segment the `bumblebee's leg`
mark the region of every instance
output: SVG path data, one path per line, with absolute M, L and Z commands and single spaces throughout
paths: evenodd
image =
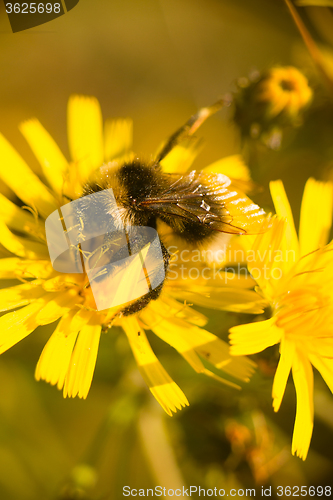
M 225 103 L 225 99 L 220 99 L 215 103 L 211 106 L 202 108 L 194 115 L 181 127 L 173 134 L 171 135 L 166 144 L 161 151 L 157 156 L 156 161 L 159 162 L 165 158 L 168 153 L 180 142 L 185 138 L 194 134 L 195 132 L 202 124 L 207 118 L 214 114 L 218 111 L 223 107 Z

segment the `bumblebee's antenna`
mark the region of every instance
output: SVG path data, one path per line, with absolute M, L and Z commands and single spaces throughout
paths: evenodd
M 160 153 L 157 155 L 156 162 L 159 162 L 164 159 L 171 150 L 185 138 L 194 134 L 195 132 L 202 124 L 207 118 L 214 114 L 222 108 L 226 103 L 226 99 L 222 98 L 212 105 L 208 107 L 203 107 L 194 115 L 181 127 L 173 134 L 170 137 Z

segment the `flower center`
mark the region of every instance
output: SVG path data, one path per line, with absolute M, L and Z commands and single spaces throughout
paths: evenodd
M 313 286 L 289 291 L 276 303 L 275 308 L 277 316 L 277 326 L 284 329 L 285 333 L 290 337 L 309 336 L 315 336 L 323 321 L 324 322 L 329 309 L 325 307 L 329 304 L 329 297 L 320 289 Z
M 283 79 L 282 81 L 281 79 L 280 85 L 283 90 L 291 92 L 296 90 L 296 86 L 294 81 L 290 80 Z

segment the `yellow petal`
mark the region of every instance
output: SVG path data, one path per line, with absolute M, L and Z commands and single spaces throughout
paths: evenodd
M 47 279 L 55 273 L 49 260 L 34 260 L 16 259 L 16 265 L 15 263 L 14 273 L 15 277 L 26 278 L 32 278 Z M 9 264 L 14 268 L 14 263 L 12 262 Z M 1 261 L 0 259 L 0 274 L 1 272 Z M 6 259 L 8 261 L 10 260 Z
M 27 211 L 22 209 L 9 200 L 4 196 L 0 193 L 0 219 L 10 228 L 21 232 L 25 232 L 34 236 L 40 234 L 44 235 L 45 233 L 44 227 L 38 222 L 35 219 L 32 214 Z
M 70 361 L 74 347 L 75 342 L 78 334 L 78 330 L 72 330 L 71 325 L 71 321 L 75 312 L 73 310 L 62 317 L 56 329 L 45 346 L 42 352 L 36 367 L 35 376 L 37 380 L 41 379 L 53 385 L 57 384 L 58 389 L 62 389 L 64 384 L 65 378 L 68 371 Z
M 37 323 L 40 325 L 45 325 L 53 322 L 66 313 L 81 301 L 77 294 L 77 290 L 69 290 L 67 293 L 62 292 L 54 294 L 49 293 L 49 300 L 47 304 L 40 310 L 36 318 Z
M 70 327 L 71 331 L 80 331 L 84 325 L 88 323 L 92 317 L 93 317 L 94 313 L 85 309 L 81 308 L 73 317 Z
M 192 343 L 190 338 L 193 326 L 186 323 L 189 334 L 188 338 L 184 338 L 184 335 L 178 335 L 179 331 L 175 326 L 175 325 L 162 315 L 164 309 L 160 310 L 162 305 L 159 302 L 157 305 L 150 303 L 149 308 L 144 309 L 139 316 L 147 326 L 149 328 L 159 337 L 164 341 L 176 349 L 192 367 L 196 371 L 200 373 L 204 372 L 205 368 L 202 362 L 191 345 Z
M 104 146 L 104 157 L 106 161 L 127 157 L 130 154 L 132 146 L 133 128 L 133 123 L 130 118 L 125 119 L 107 120 L 105 124 L 104 137 L 105 135 Z
M 260 352 L 267 348 L 280 342 L 283 335 L 284 331 L 275 325 L 276 318 L 272 318 L 268 320 L 241 325 L 231 328 L 229 338 L 231 346 L 230 351 L 232 355 L 248 355 Z
M 319 372 L 325 381 L 332 393 L 333 391 L 333 359 L 329 359 L 311 353 L 310 355 L 309 353 L 309 359 L 313 365 Z
M 249 169 L 245 164 L 243 159 L 241 155 L 233 155 L 221 159 L 211 164 L 203 169 L 203 172 L 210 173 L 220 173 L 225 175 L 233 179 L 238 179 L 246 181 L 250 181 L 251 177 Z
M 69 101 L 68 106 L 68 132 L 70 153 L 75 162 L 79 162 L 80 166 L 79 172 L 82 182 L 86 181 L 93 172 L 98 168 L 102 166 L 104 159 L 103 134 L 103 126 L 101 110 L 98 101 L 94 97 L 76 96 L 72 96 Z
M 169 284 L 171 288 L 194 290 L 197 286 L 200 294 L 203 288 L 218 290 L 233 287 L 241 290 L 254 288 L 257 282 L 244 272 L 247 271 L 245 263 L 246 259 L 246 252 L 238 247 L 238 253 L 235 258 L 240 257 L 241 260 L 230 262 L 230 266 L 214 262 L 210 267 L 205 263 L 204 259 L 209 258 L 208 253 L 200 255 L 196 257 L 197 254 L 187 254 L 183 253 L 184 260 L 179 259 L 179 261 L 172 259 L 169 267 L 168 280 L 166 280 L 165 287 Z M 185 255 L 190 258 L 185 260 Z M 196 259 L 201 259 L 199 263 Z M 235 265 L 239 262 L 239 266 Z
M 57 274 L 55 271 L 55 276 L 43 282 L 43 289 L 47 291 L 54 292 L 62 291 L 67 290 L 71 286 L 78 287 L 83 281 L 83 274 L 64 274 L 66 273 Z
M 143 329 L 139 325 L 137 320 L 134 316 L 123 318 L 122 326 L 128 338 L 132 350 L 141 373 L 151 392 L 162 407 L 170 416 L 179 409 L 189 404 L 185 395 L 164 369 L 152 350 Z
M 4 222 L 0 219 L 0 243 L 8 250 L 18 256 L 27 258 L 28 259 L 44 259 L 48 257 L 48 253 L 47 248 L 45 244 L 29 240 L 16 235 L 10 231 Z
M 58 208 L 55 199 L 46 187 L 30 169 L 22 158 L 5 138 L 0 133 L 0 153 L 2 164 L 0 171 L 0 176 L 5 183 L 14 191 L 16 195 L 28 205 L 34 208 L 45 218 L 52 212 Z
M 275 374 L 272 391 L 273 402 L 273 406 L 275 413 L 279 410 L 284 393 L 288 378 L 292 367 L 295 351 L 295 344 L 292 342 L 288 342 L 283 336 L 280 345 L 280 358 L 278 366 Z
M 212 309 L 216 309 L 234 312 L 241 312 L 251 314 L 261 314 L 264 310 L 267 304 L 255 291 L 236 289 L 225 287 L 220 287 L 219 289 L 212 287 L 196 287 L 194 284 L 193 291 L 187 289 L 183 290 L 173 290 L 173 296 L 186 301 L 191 304 L 195 304 L 199 306 Z M 173 285 L 169 283 L 171 290 Z
M 63 393 L 65 397 L 74 397 L 78 395 L 79 397 L 84 399 L 87 397 L 91 384 L 96 364 L 99 343 L 101 331 L 101 325 L 97 323 L 95 318 L 93 316 L 86 325 L 83 326 L 79 335 L 71 358 L 68 372 L 66 378 Z
M 8 288 L 0 289 L 0 312 L 6 311 L 14 308 L 19 307 L 26 305 L 45 294 L 45 292 L 38 282 L 31 282 Z
M 271 181 L 270 184 L 270 190 L 271 194 L 274 204 L 276 212 L 279 216 L 287 219 L 287 226 L 285 236 L 285 241 L 287 248 L 292 249 L 296 252 L 296 259 L 299 255 L 299 245 L 293 217 L 291 208 L 283 185 L 282 181 Z
M 0 261 L 0 279 L 14 279 L 16 278 L 15 271 L 18 264 L 21 260 L 21 259 L 14 257 L 10 257 L 8 258 L 1 258 Z
M 172 297 L 168 296 L 168 294 L 163 292 L 165 292 L 164 288 L 162 293 L 159 298 L 159 301 L 163 301 L 167 306 L 172 316 L 177 315 L 177 317 L 182 318 L 191 323 L 198 326 L 204 326 L 208 323 L 208 318 L 203 314 L 199 312 L 185 304 L 179 302 Z
M 39 162 L 42 168 L 44 174 L 50 185 L 57 194 L 62 194 L 65 173 L 68 169 L 68 162 L 53 139 L 37 119 L 32 119 L 25 122 L 20 125 L 20 130 L 26 139 Z
M 217 368 L 222 370 L 232 376 L 247 382 L 254 371 L 255 364 L 251 360 L 242 357 L 236 358 L 231 358 L 229 352 L 229 345 L 209 332 L 201 329 L 201 337 L 203 333 L 206 341 L 206 342 L 195 349 L 197 353 Z
M 271 119 L 273 118 L 281 112 L 288 104 L 288 97 L 287 93 L 280 90 L 277 85 L 275 92 L 279 94 L 279 95 L 275 101 L 271 101 L 271 93 L 263 94 L 261 96 L 261 100 L 265 101 L 266 99 L 268 102 L 267 117 Z
M 251 239 L 256 237 L 247 234 L 245 238 L 235 236 L 225 233 L 220 233 L 214 236 L 214 240 L 212 241 L 207 249 L 200 249 L 202 256 L 202 262 L 207 262 L 212 266 L 217 265 L 226 266 L 229 264 L 233 265 L 246 262 L 246 254 L 243 242 L 249 243 L 249 248 L 252 248 Z
M 45 296 L 41 298 L 23 308 L 13 312 L 6 314 L 0 318 L 0 354 L 4 352 L 24 338 L 37 328 L 38 324 L 36 321 L 36 315 L 45 302 Z
M 324 320 L 322 324 L 323 328 L 318 329 L 318 330 L 311 339 L 310 342 L 304 342 L 304 346 L 309 357 L 311 362 L 310 355 L 312 354 L 315 356 L 321 357 L 328 360 L 333 359 L 333 339 L 330 331 L 327 325 L 330 325 L 332 316 L 332 309 L 329 311 L 325 311 L 325 315 Z M 326 335 L 327 338 L 322 338 Z
M 287 246 L 285 240 L 287 225 L 285 219 L 278 218 L 274 217 L 271 221 L 271 228 L 265 233 L 258 235 L 255 241 L 252 249 L 247 252 L 248 268 L 253 278 L 260 287 L 261 291 L 268 300 L 272 299 L 277 285 L 281 285 L 282 279 L 291 267 L 295 264 L 297 257 L 295 251 Z
M 86 175 L 81 168 L 81 164 L 78 160 L 77 162 L 73 161 L 69 165 L 68 171 L 64 181 L 64 185 L 63 190 L 64 194 L 67 199 L 72 199 L 74 200 L 82 196 L 83 192 L 83 187 L 87 180 Z
M 306 459 L 310 444 L 313 428 L 313 373 L 311 365 L 304 355 L 298 352 L 294 359 L 292 371 L 297 397 L 297 405 L 296 416 L 293 435 L 292 446 L 292 453 L 304 460 Z
M 300 247 L 301 255 L 307 254 L 326 244 L 327 242 L 332 223 L 333 201 L 333 186 L 331 182 L 318 182 L 311 178 L 307 182 L 304 191 L 301 208 L 300 226 L 299 233 Z
M 200 152 L 202 148 L 202 141 L 192 137 L 190 137 L 182 142 L 182 143 L 174 147 L 160 163 L 161 163 L 164 172 L 169 173 L 184 173 L 189 169 L 193 162 Z
M 201 356 L 217 368 L 222 370 L 236 378 L 243 380 L 248 380 L 253 370 L 253 363 L 245 358 L 239 363 L 229 355 L 229 349 L 227 344 L 208 331 L 191 324 L 178 317 L 171 317 L 167 307 L 165 308 L 160 300 L 159 303 L 151 304 L 148 311 L 143 311 L 143 317 L 145 322 L 153 332 L 165 342 L 175 348 L 198 373 L 205 373 L 206 370 L 199 356 Z

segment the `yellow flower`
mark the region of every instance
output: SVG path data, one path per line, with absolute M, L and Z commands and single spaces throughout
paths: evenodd
M 144 330 L 151 330 L 180 353 L 197 372 L 219 378 L 206 368 L 201 358 L 205 359 L 212 365 L 241 380 L 247 380 L 253 369 L 253 363 L 246 359 L 234 359 L 230 357 L 227 344 L 203 328 L 208 319 L 185 304 L 186 298 L 198 304 L 212 296 L 211 307 L 254 313 L 262 312 L 262 300 L 251 288 L 254 282 L 250 280 L 245 288 L 231 285 L 212 275 L 213 270 L 208 268 L 209 286 L 205 289 L 203 281 L 185 286 L 182 294 L 182 277 L 178 276 L 166 284 L 158 300 L 153 300 L 141 312 L 128 316 L 121 316 L 121 307 L 96 312 L 90 288 L 84 287 L 84 274 L 59 274 L 51 266 L 45 238 L 45 219 L 54 211 L 68 202 L 81 196 L 84 184 L 93 173 L 105 163 L 112 161 L 120 163 L 131 159 L 132 123 L 130 119 L 119 119 L 106 122 L 104 129 L 99 103 L 93 98 L 75 96 L 70 99 L 68 109 L 68 135 L 72 161 L 68 162 L 54 141 L 37 119 L 23 123 L 20 129 L 41 165 L 44 181 L 38 178 L 4 137 L 0 134 L 1 178 L 26 206 L 20 208 L 0 193 L 0 242 L 4 252 L 0 261 L 0 279 L 18 279 L 22 284 L 0 290 L 0 310 L 7 313 L 0 318 L 0 353 L 5 351 L 26 337 L 40 325 L 47 325 L 59 321 L 43 350 L 36 368 L 36 378 L 45 380 L 63 390 L 64 396 L 86 398 L 91 384 L 96 362 L 101 333 L 113 334 L 111 325 L 121 326 L 127 336 L 140 370 L 152 393 L 168 414 L 188 404 L 186 397 L 164 369 L 152 350 Z M 177 145 L 161 162 L 167 172 L 184 170 L 190 166 L 197 152 L 197 141 L 193 140 Z M 224 160 L 225 169 L 235 166 L 235 177 L 243 175 L 246 170 L 237 157 L 228 161 Z
M 249 136 L 256 139 L 260 137 L 268 146 L 274 149 L 278 147 L 281 137 L 281 127 L 290 125 L 297 126 L 301 121 L 303 111 L 311 104 L 313 93 L 306 78 L 297 68 L 290 66 L 288 67 L 273 67 L 251 82 L 246 79 L 244 84 L 242 78 L 239 91 L 235 96 L 235 108 L 234 119 L 244 136 Z
M 297 68 L 291 66 L 289 67 L 278 67 L 270 69 L 260 80 L 257 84 L 254 97 L 259 105 L 264 103 L 265 107 L 264 112 L 265 118 L 271 120 L 283 113 L 284 118 L 292 119 L 296 118 L 300 111 L 304 109 L 311 102 L 313 93 L 306 78 Z
M 297 236 L 290 206 L 281 181 L 272 182 L 270 186 L 272 196 L 278 217 L 274 221 L 272 229 L 268 232 L 255 238 L 254 245 L 248 252 L 248 269 L 257 282 L 260 292 L 266 299 L 272 310 L 272 316 L 269 320 L 233 327 L 230 334 L 231 350 L 232 355 L 240 355 L 257 353 L 272 345 L 280 343 L 280 358 L 273 385 L 272 393 L 274 410 L 278 411 L 282 400 L 290 371 L 292 372 L 297 398 L 297 407 L 292 446 L 292 452 L 304 460 L 307 455 L 311 440 L 313 425 L 313 378 L 312 365 L 319 371 L 331 390 L 333 390 L 333 337 L 332 326 L 333 304 L 332 284 L 333 276 L 332 242 L 326 245 L 331 226 L 332 218 L 332 184 L 319 182 L 309 178 L 305 188 L 301 209 L 299 239 Z

